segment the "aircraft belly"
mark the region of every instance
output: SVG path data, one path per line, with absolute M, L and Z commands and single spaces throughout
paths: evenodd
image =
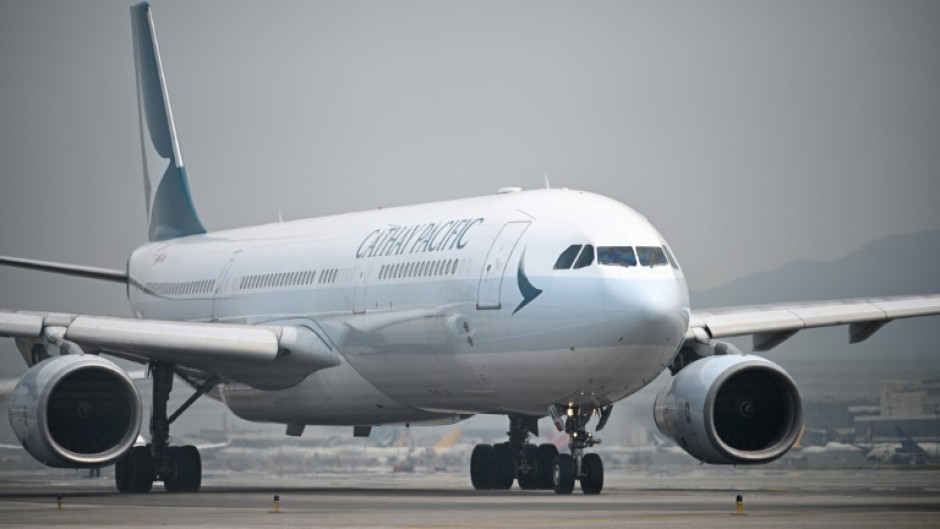
M 633 337 L 626 343 L 619 343 L 608 330 L 601 311 L 585 312 L 558 325 L 545 326 L 546 314 L 533 313 L 528 317 L 519 317 L 510 325 L 494 311 L 481 315 L 468 308 L 475 320 L 455 314 L 410 320 L 382 329 L 380 334 L 350 336 L 344 354 L 351 365 L 381 392 L 402 403 L 426 410 L 445 413 L 499 413 L 511 411 L 544 415 L 549 405 L 574 399 L 605 403 L 617 400 L 638 390 L 654 379 L 674 352 L 673 348 L 644 343 L 640 337 Z
M 257 390 L 241 384 L 225 383 L 218 389 L 221 400 L 239 417 L 252 421 L 326 425 L 372 425 L 406 423 L 451 423 L 467 418 L 448 414 L 432 413 L 402 404 L 380 392 L 355 371 L 347 362 L 339 366 L 315 372 L 298 385 L 284 390 L 274 391 Z
M 475 324 L 463 315 L 470 308 L 466 306 L 454 306 L 445 311 L 403 320 L 373 333 L 349 333 L 344 350 L 344 355 L 356 370 L 379 390 L 397 400 L 413 406 L 460 411 L 485 409 L 497 402 L 499 395 L 487 381 L 472 355 L 467 354 L 473 340 Z

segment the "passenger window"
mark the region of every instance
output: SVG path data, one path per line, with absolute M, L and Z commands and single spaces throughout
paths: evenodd
M 591 265 L 594 261 L 594 247 L 591 245 L 585 245 L 573 268 L 578 269 L 586 267 Z
M 570 269 L 581 249 L 581 245 L 571 245 L 560 254 L 554 266 L 554 269 L 559 270 L 565 270 Z
M 638 246 L 636 249 L 640 264 L 644 266 L 652 267 L 668 265 L 669 264 L 665 254 L 662 248 L 657 246 Z
M 602 265 L 613 266 L 632 267 L 637 265 L 636 255 L 633 248 L 629 246 L 610 246 L 606 247 L 597 247 L 597 256 L 598 264 Z

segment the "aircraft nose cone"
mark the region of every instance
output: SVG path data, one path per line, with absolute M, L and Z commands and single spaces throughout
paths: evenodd
M 658 280 L 634 281 L 619 280 L 611 281 L 605 293 L 605 318 L 608 330 L 620 336 L 627 344 L 654 344 L 675 346 L 685 333 L 689 318 L 688 295 L 684 285 L 679 280 Z

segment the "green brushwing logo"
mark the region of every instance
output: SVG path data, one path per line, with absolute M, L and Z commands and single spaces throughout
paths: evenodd
M 513 312 L 513 315 L 538 297 L 543 291 L 535 287 L 528 279 L 525 273 L 524 266 L 525 251 L 524 250 L 520 259 L 517 274 L 517 280 L 519 289 L 523 299 Z

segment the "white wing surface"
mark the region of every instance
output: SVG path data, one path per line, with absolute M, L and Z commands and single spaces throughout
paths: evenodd
M 787 304 L 734 307 L 696 311 L 692 312 L 686 339 L 705 342 L 710 339 L 748 335 L 753 335 L 753 346 L 755 351 L 766 351 L 775 347 L 802 329 L 832 326 L 849 325 L 849 343 L 858 343 L 868 338 L 888 322 L 896 319 L 940 314 L 940 294 L 931 295 L 840 300 Z
M 0 311 L 0 336 L 16 338 L 18 346 L 30 366 L 37 361 L 32 355 L 41 354 L 46 346 L 56 346 L 66 352 L 105 353 L 131 359 L 163 361 L 208 372 L 264 389 L 278 389 L 291 386 L 314 371 L 340 364 L 340 359 L 333 347 L 319 334 L 315 325 L 256 326 L 215 323 L 165 321 L 76 315 L 57 313 Z

